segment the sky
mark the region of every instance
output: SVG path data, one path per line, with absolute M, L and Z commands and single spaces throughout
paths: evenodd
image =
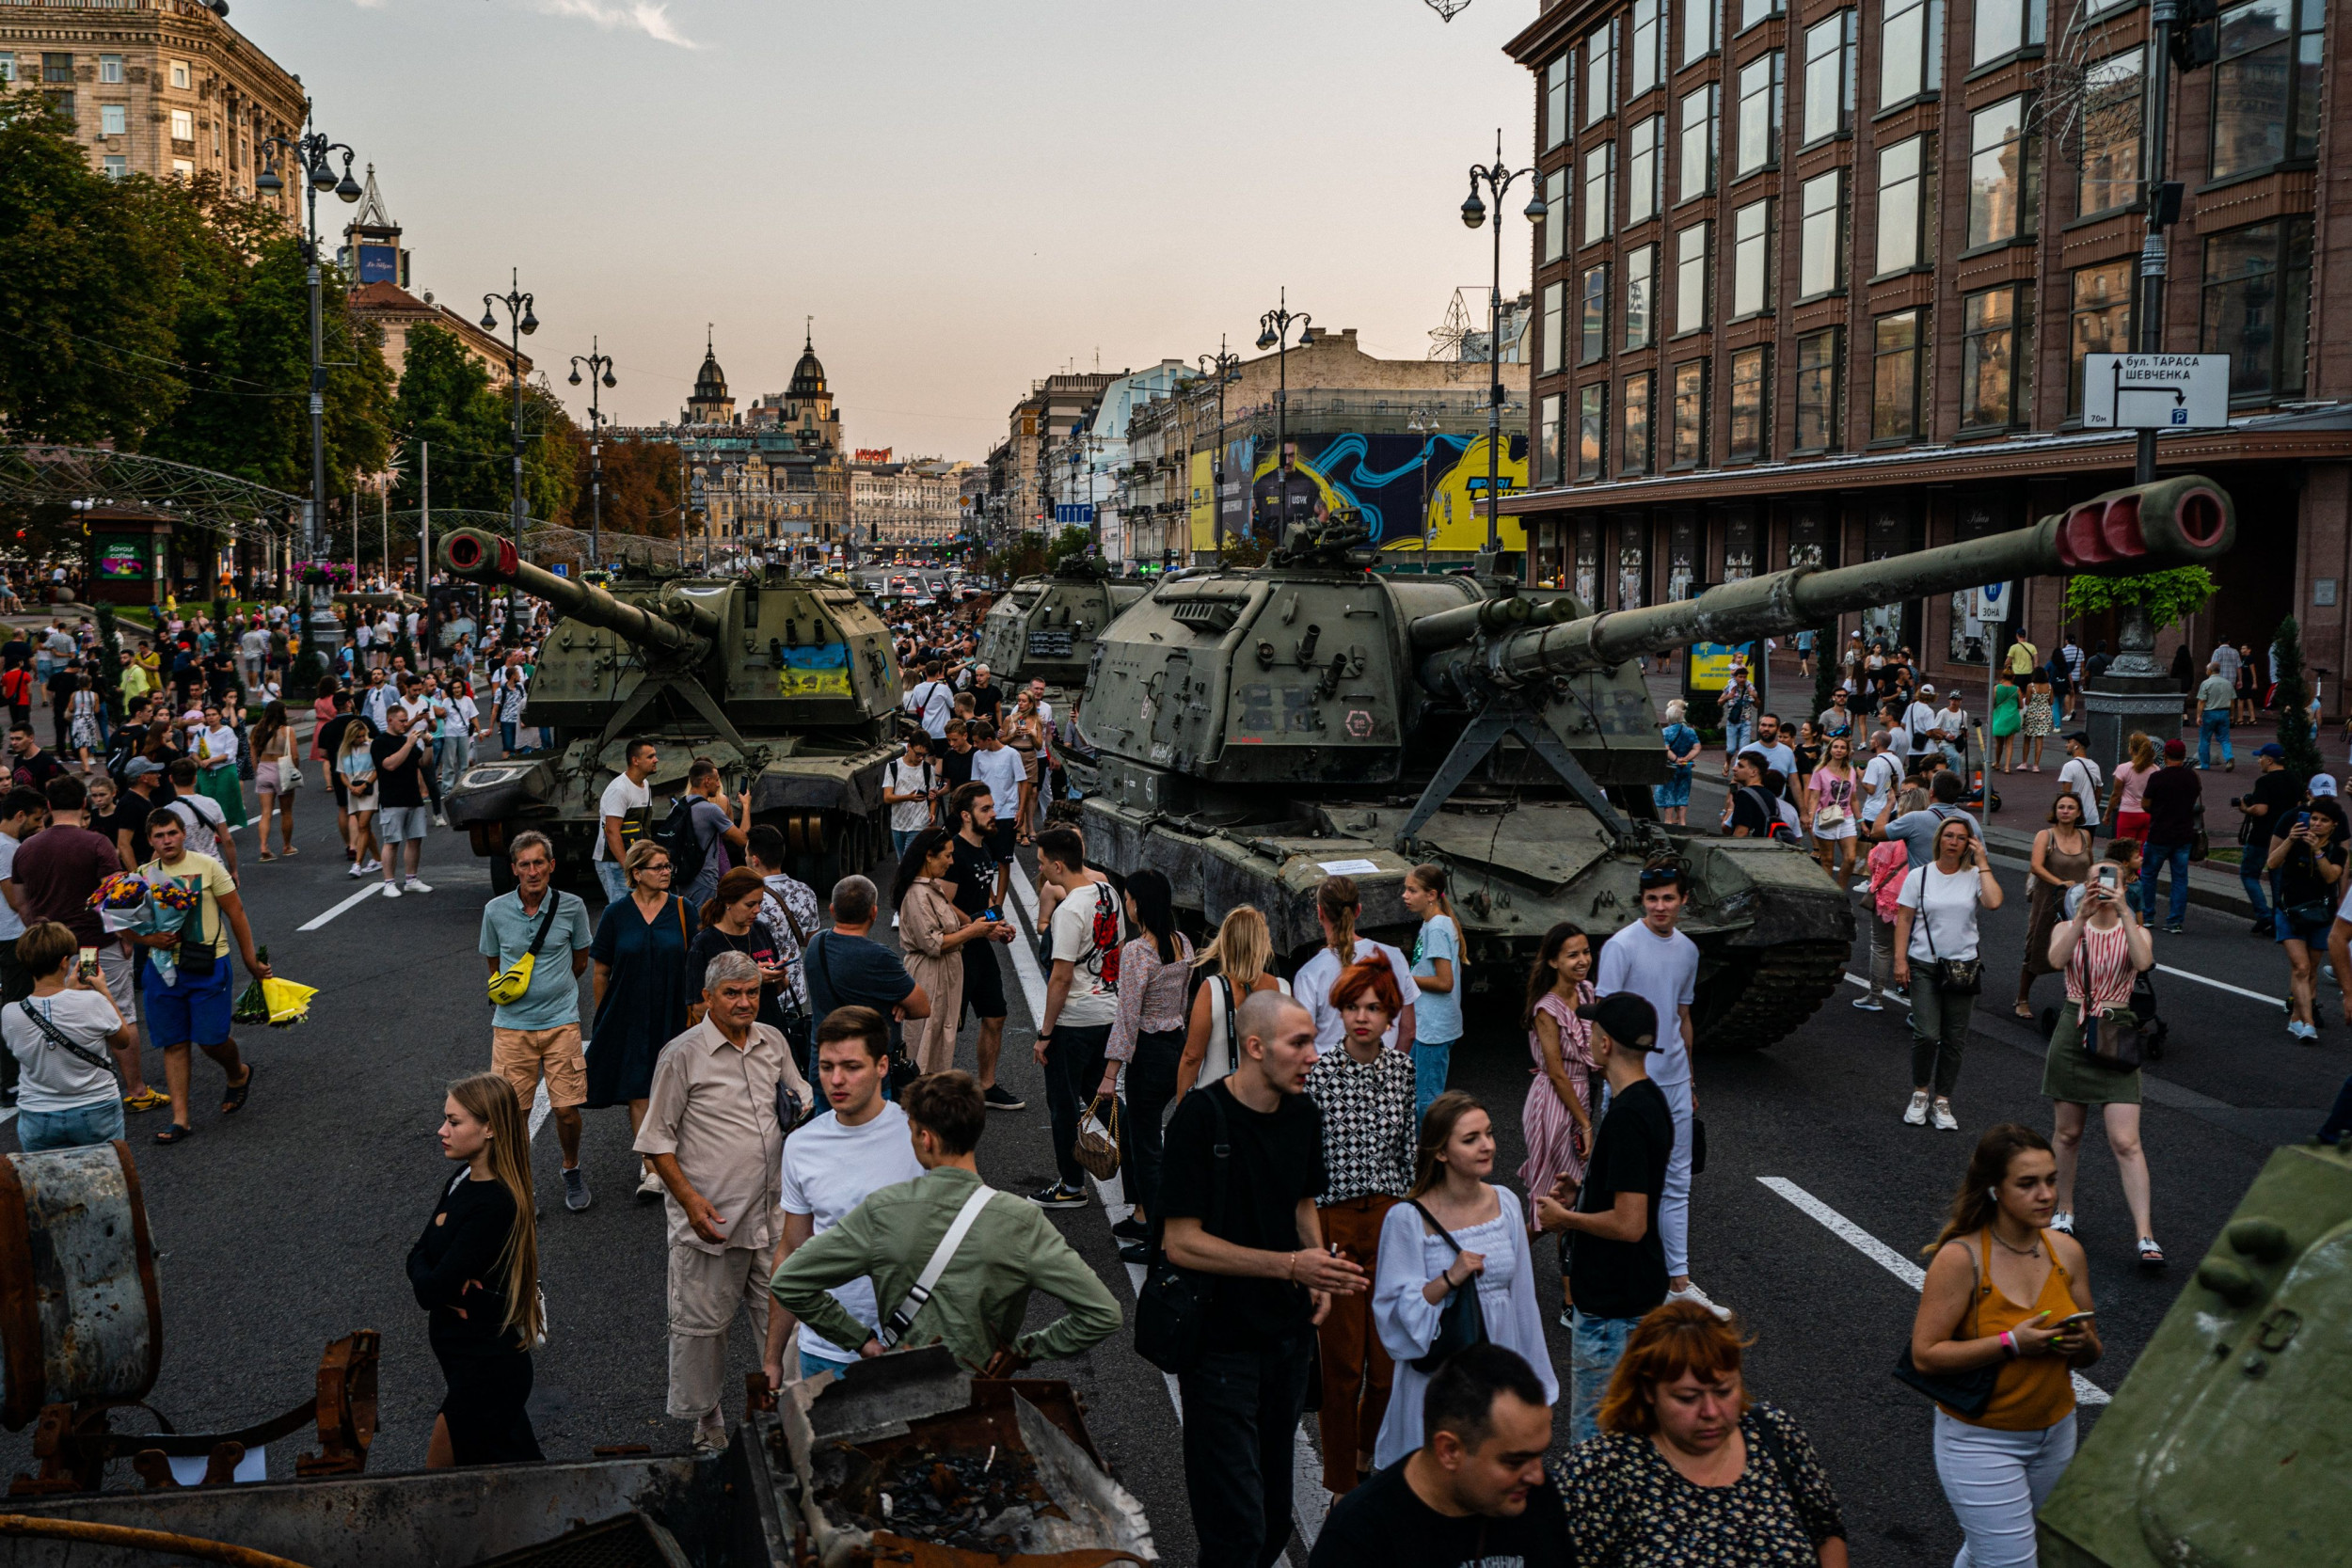
M 231 23 L 309 87 L 320 127 L 369 162 L 414 259 L 413 287 L 471 316 L 516 275 L 543 325 L 526 345 L 583 418 L 587 403 L 564 379 L 594 336 L 618 362 L 603 410 L 630 424 L 677 418 L 700 362 L 707 323 L 739 406 L 788 382 L 808 317 L 852 447 L 982 460 L 1032 380 L 1064 369 L 1119 371 L 1252 343 L 1280 290 L 1321 328 L 1357 327 L 1367 353 L 1421 358 L 1457 286 L 1486 286 L 1493 240 L 1458 220 L 1470 165 L 1493 161 L 1498 125 L 1514 166 L 1530 161 L 1534 85 L 1500 48 L 1535 14 L 1535 0 L 1474 0 L 1448 24 L 1420 0 L 234 0 Z M 1504 289 L 1526 287 L 1530 236 L 1516 214 L 1503 237 Z

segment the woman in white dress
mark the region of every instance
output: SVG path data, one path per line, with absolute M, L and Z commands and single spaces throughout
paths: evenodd
M 1423 1396 L 1432 1373 L 1414 1365 L 1437 1342 L 1447 1300 L 1456 1289 L 1475 1290 L 1487 1341 L 1511 1349 L 1525 1358 L 1543 1382 L 1547 1400 L 1556 1402 L 1559 1389 L 1544 1337 L 1522 1206 L 1516 1193 L 1489 1183 L 1497 1151 L 1491 1118 L 1476 1098 L 1454 1089 L 1437 1097 L 1422 1120 L 1414 1181 L 1406 1200 L 1391 1209 L 1382 1227 L 1372 1312 L 1376 1333 L 1396 1364 L 1390 1400 L 1374 1450 L 1374 1468 L 1386 1467 L 1422 1446 Z

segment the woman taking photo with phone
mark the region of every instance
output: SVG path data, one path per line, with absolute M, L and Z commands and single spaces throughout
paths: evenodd
M 1957 817 L 1945 820 L 1937 830 L 1933 860 L 1904 876 L 1895 916 L 1894 978 L 1909 991 L 1912 1007 L 1914 1095 L 1902 1119 L 1909 1125 L 1926 1125 L 1931 1114 L 1935 1129 L 1955 1132 L 1959 1126 L 1949 1105 L 1981 976 L 1979 939 L 1979 910 L 1998 910 L 2003 892 L 1988 865 L 1983 844 L 1968 818 Z
M 525 1407 L 532 1386 L 532 1348 L 543 1334 L 529 1138 L 512 1085 L 497 1074 L 479 1074 L 449 1085 L 438 1136 L 444 1157 L 463 1167 L 443 1185 L 437 1208 L 407 1258 L 407 1272 L 417 1304 L 429 1311 L 429 1340 L 444 1375 L 447 1391 L 428 1441 L 428 1467 L 537 1460 L 543 1458 Z
M 1422 1114 L 1446 1086 L 1453 1047 L 1463 1032 L 1462 996 L 1465 988 L 1463 935 L 1448 895 L 1448 873 L 1437 863 L 1415 864 L 1406 878 L 1401 898 L 1409 913 L 1421 922 L 1412 956 L 1412 973 L 1422 999 L 1417 1007 L 1412 1056 L 1416 1073 L 1416 1115 Z
M 2046 955 L 2050 967 L 2065 975 L 2066 996 L 2047 1050 L 2042 1093 L 2054 1101 L 2057 1184 L 2051 1230 L 2074 1236 L 2074 1191 L 2089 1107 L 2100 1106 L 2107 1142 L 2114 1154 L 2137 1240 L 2137 1259 L 2142 1268 L 2162 1268 L 2166 1259 L 2152 1234 L 2150 1177 L 2140 1140 L 2141 1077 L 2135 1051 L 2127 1068 L 2095 1057 L 2085 1036 L 2113 1019 L 2113 1026 L 2128 1030 L 2138 1022 L 2130 1014 L 2135 976 L 2153 965 L 2151 934 L 2129 906 L 2121 864 L 2106 860 L 2090 870 L 2076 907 L 2053 929 Z
M 2277 882 L 2274 919 L 2278 942 L 2284 947 L 2290 962 L 2290 1036 L 2306 1044 L 2316 1044 L 2315 985 L 2319 953 L 2324 952 L 2341 897 L 2346 857 L 2346 817 L 2336 800 L 2321 796 L 2294 815 L 2285 832 L 2273 835 L 2266 863 Z
M 2057 972 L 2050 959 L 2051 937 L 2059 923 L 2066 895 L 2092 869 L 2093 837 L 2084 822 L 2081 799 L 2068 791 L 2054 798 L 2044 829 L 2036 833 L 2031 851 L 2029 923 L 2018 983 L 2014 1015 L 2029 1021 L 2037 1016 L 2031 1003 L 2031 987 L 2038 976 Z
M 891 896 L 898 916 L 898 934 L 908 973 L 931 1000 L 930 1013 L 923 1019 L 907 1021 L 906 1053 L 923 1074 L 947 1070 L 954 1066 L 955 1045 L 962 1013 L 963 949 L 971 942 L 994 940 L 1001 927 L 998 922 L 968 917 L 955 905 L 953 885 L 946 879 L 954 863 L 955 834 L 935 824 L 917 831 L 902 856 Z
M 1938 1478 L 1966 1539 L 1963 1558 L 1975 1564 L 2031 1564 L 2035 1558 L 2035 1514 L 2075 1450 L 2075 1401 L 2071 1372 L 2096 1363 L 2101 1354 L 2083 1250 L 2072 1237 L 2047 1228 L 2056 1208 L 2057 1162 L 2046 1140 L 2030 1128 L 2005 1122 L 1981 1136 L 1931 1254 L 1909 1346 L 1912 1366 L 1970 1408 L 1938 1400 L 1932 1431 Z

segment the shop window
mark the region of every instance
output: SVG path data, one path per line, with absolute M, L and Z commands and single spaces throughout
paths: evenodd
M 1962 299 L 1962 386 L 1961 428 L 1966 432 L 2026 428 L 2031 421 L 2032 319 L 2034 292 L 2031 285 L 2018 284 L 1970 293 Z

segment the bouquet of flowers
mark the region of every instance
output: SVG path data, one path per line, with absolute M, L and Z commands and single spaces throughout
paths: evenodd
M 106 932 L 137 935 L 178 933 L 200 906 L 200 895 L 168 879 L 157 886 L 133 874 L 117 873 L 103 879 L 88 899 L 89 907 L 99 910 Z M 172 948 L 148 948 L 148 957 L 166 986 L 176 984 L 177 970 Z
M 252 979 L 232 1011 L 232 1020 L 239 1022 L 264 1023 L 277 1028 L 286 1028 L 307 1021 L 308 1007 L 317 990 L 275 976 L 267 979 Z M 268 949 L 262 945 L 256 955 L 264 965 L 268 962 Z

